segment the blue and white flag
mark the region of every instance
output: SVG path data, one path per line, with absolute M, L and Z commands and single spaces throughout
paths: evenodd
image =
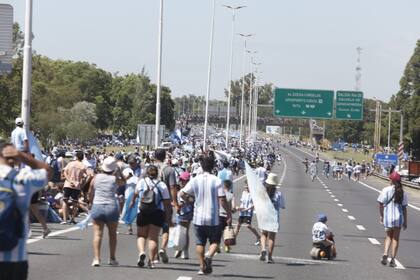
M 279 222 L 278 213 L 275 209 L 273 203 L 272 203 L 264 186 L 248 163 L 245 161 L 246 171 L 246 175 L 250 192 L 251 197 L 253 202 L 258 224 L 258 227 L 262 230 L 270 232 L 278 232 L 279 226 Z

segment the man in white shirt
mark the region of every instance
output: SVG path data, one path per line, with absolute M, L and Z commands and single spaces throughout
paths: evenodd
M 26 131 L 23 127 L 24 123 L 22 118 L 18 117 L 15 121 L 16 127 L 12 132 L 11 137 L 11 142 L 15 147 L 18 151 L 25 152 L 29 152 L 29 144 L 27 135 Z
M 264 169 L 264 163 L 265 162 L 261 161 L 258 163 L 259 167 L 255 169 L 255 171 L 261 182 L 264 182 L 265 178 L 266 180 L 267 171 L 265 167 Z
M 213 157 L 205 156 L 201 158 L 201 166 L 204 172 L 190 180 L 188 184 L 181 190 L 181 197 L 186 201 L 190 196 L 195 197 L 193 221 L 196 237 L 197 253 L 200 265 L 199 275 L 212 273 L 212 258 L 215 253 L 222 234 L 219 225 L 219 206 L 227 210 L 227 224 L 231 223 L 231 211 L 227 204 L 225 194 L 221 180 L 210 173 L 214 167 L 215 161 Z M 204 250 L 208 239 L 210 246 L 208 251 L 208 255 L 205 259 Z
M 336 257 L 336 250 L 332 232 L 331 232 L 326 224 L 327 220 L 327 216 L 324 214 L 319 214 L 318 217 L 317 222 L 313 225 L 312 232 L 312 240 L 315 246 L 319 245 L 329 249 L 330 253 L 329 255 L 331 259 Z

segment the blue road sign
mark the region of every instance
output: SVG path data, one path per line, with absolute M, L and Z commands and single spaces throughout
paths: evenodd
M 375 160 L 377 164 L 382 166 L 386 168 L 392 165 L 397 166 L 398 162 L 398 155 L 394 154 L 383 154 L 379 153 L 375 155 Z

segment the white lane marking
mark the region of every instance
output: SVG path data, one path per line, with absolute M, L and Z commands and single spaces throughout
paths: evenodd
M 357 219 L 353 216 L 349 215 L 348 218 L 351 220 L 355 220 Z
M 350 212 L 346 209 L 344 208 L 343 208 L 342 211 L 346 213 Z
M 342 207 L 343 207 L 343 204 L 339 203 L 338 202 L 337 206 Z
M 284 179 L 286 174 L 287 164 L 286 165 L 286 160 L 281 161 L 284 163 L 283 171 L 280 179 L 280 184 L 278 185 L 282 185 Z
M 369 241 L 374 245 L 381 245 L 381 244 L 377 239 L 373 238 L 368 238 Z
M 335 202 L 339 202 L 339 199 L 334 199 Z
M 357 228 L 361 231 L 365 231 L 366 229 L 364 226 L 360 225 L 356 225 Z
M 329 195 L 333 198 L 335 198 L 335 195 Z
M 190 280 L 193 278 L 191 277 L 181 276 L 176 279 L 178 280 Z
M 328 192 L 332 191 L 331 190 L 327 188 L 326 191 Z
M 396 267 L 394 268 L 398 269 L 405 270 L 405 268 L 397 259 L 393 259 L 395 260 Z M 388 258 L 388 263 L 391 259 L 392 258 Z
M 242 176 L 237 178 L 233 180 L 234 183 L 239 181 L 246 177 L 246 175 L 242 175 Z
M 60 230 L 52 232 L 47 236 L 49 237 L 56 236 L 64 234 L 78 230 L 80 230 L 79 227 L 75 226 L 76 227 L 67 228 L 69 229 Z M 43 236 L 37 236 L 39 237 L 29 239 L 27 240 L 27 244 L 31 244 L 37 242 L 41 240 L 45 240 L 41 237 Z M 93 224 L 91 223 L 87 224 L 90 226 Z
M 310 265 L 319 264 L 337 264 L 337 262 L 320 260 L 304 259 L 297 258 L 283 257 L 279 257 L 273 256 L 273 259 L 276 260 L 282 261 L 287 263 L 298 264 L 306 264 Z M 244 254 L 234 253 L 230 253 L 229 256 L 238 258 L 258 260 L 259 256 L 260 255 Z

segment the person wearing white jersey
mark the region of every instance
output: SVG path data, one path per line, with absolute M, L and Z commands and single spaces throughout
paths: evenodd
M 190 196 L 195 197 L 193 221 L 196 238 L 196 249 L 200 265 L 199 275 L 208 274 L 212 273 L 212 258 L 214 255 L 221 237 L 221 233 L 219 225 L 219 207 L 223 207 L 226 211 L 227 223 L 231 223 L 231 211 L 227 204 L 225 194 L 221 180 L 211 173 L 214 167 L 215 159 L 210 156 L 203 156 L 200 161 L 204 173 L 192 178 L 188 183 L 181 191 L 181 196 L 185 201 Z M 210 244 L 207 257 L 204 254 L 207 240 Z
M 327 216 L 324 214 L 319 214 L 317 218 L 317 222 L 313 225 L 312 232 L 312 241 L 315 246 L 321 245 L 322 246 L 328 249 L 330 253 L 328 254 L 331 258 L 335 258 L 336 256 L 336 250 L 335 243 L 333 238 L 334 236 L 328 227 L 326 223 L 327 223 Z
M 390 178 L 392 185 L 384 188 L 378 198 L 380 217 L 380 222 L 384 225 L 386 234 L 384 245 L 384 253 L 380 262 L 384 265 L 387 265 L 389 249 L 391 249 L 391 260 L 388 266 L 394 267 L 396 266 L 395 259 L 399 245 L 399 239 L 401 227 L 405 230 L 407 227 L 407 208 L 408 202 L 407 195 L 403 190 L 400 176 L 397 172 L 393 172 L 390 176 Z
M 265 179 L 266 179 L 267 174 L 267 170 L 268 169 L 264 168 L 264 163 L 265 162 L 261 161 L 258 163 L 259 167 L 255 169 L 255 171 L 258 177 L 263 184 Z
M 12 131 L 11 136 L 11 142 L 18 151 L 25 152 L 29 152 L 29 144 L 28 137 L 26 131 L 23 127 L 24 123 L 22 118 L 18 117 L 15 121 L 16 128 Z

